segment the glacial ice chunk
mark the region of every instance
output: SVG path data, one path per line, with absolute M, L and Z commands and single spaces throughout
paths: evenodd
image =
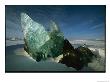
M 21 25 L 23 30 L 24 36 L 25 45 L 24 49 L 35 59 L 38 61 L 40 61 L 42 59 L 46 59 L 48 57 L 55 57 L 61 55 L 63 46 L 64 37 L 62 32 L 60 32 L 58 27 L 53 21 L 51 27 L 51 31 L 49 32 L 45 30 L 44 26 L 34 21 L 25 13 L 21 13 Z

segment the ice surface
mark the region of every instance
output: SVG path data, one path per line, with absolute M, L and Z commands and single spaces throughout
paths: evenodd
M 28 55 L 28 53 L 24 51 L 23 46 L 23 44 L 17 44 L 19 45 L 14 45 L 6 47 L 6 59 L 5 64 L 6 62 L 5 67 L 5 71 L 7 72 L 11 72 L 9 71 L 14 72 L 18 72 L 16 71 L 20 72 L 18 71 L 22 72 L 20 71 L 29 72 L 27 71 L 31 72 L 34 71 L 32 72 L 47 71 L 76 71 L 74 68 L 68 67 L 66 65 L 54 62 L 54 60 L 52 59 L 48 59 L 44 61 L 36 62 L 35 59 L 34 61 L 32 57 Z
M 60 55 L 62 51 L 64 38 L 62 33 L 60 31 L 57 25 L 53 22 L 52 21 L 51 27 L 51 31 L 49 32 L 46 31 L 43 25 L 40 24 L 32 20 L 27 14 L 23 13 L 21 13 L 21 23 L 23 30 L 24 34 L 25 44 L 27 48 L 28 52 L 32 57 L 38 61 L 40 61 L 42 59 L 46 59 L 48 57 L 55 57 Z
M 18 40 L 14 41 L 10 40 L 6 40 L 6 46 L 18 45 L 19 44 L 24 44 L 24 41 L 22 40 Z
M 49 40 L 50 38 L 48 34 L 45 30 L 43 26 L 40 24 L 39 24 L 31 19 L 29 16 L 24 13 L 21 13 L 21 24 L 23 29 L 24 35 L 24 39 L 25 37 L 28 46 L 31 52 L 33 53 L 37 52 L 35 51 L 40 49 L 38 48 L 45 44 L 45 42 Z

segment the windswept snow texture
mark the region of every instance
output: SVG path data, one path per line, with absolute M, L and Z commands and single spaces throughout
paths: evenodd
M 71 67 L 67 67 L 66 65 L 58 63 L 58 62 L 62 57 L 62 55 L 61 55 L 56 58 L 48 58 L 47 60 L 43 61 L 43 60 L 39 62 L 37 62 L 25 52 L 23 48 L 24 46 L 23 41 L 6 41 L 6 59 L 5 68 L 6 72 L 9 71 L 69 71 L 73 72 L 77 71 L 75 69 Z M 95 72 L 100 71 L 105 71 L 105 65 L 106 67 L 105 60 L 105 42 L 103 41 L 98 41 L 82 40 L 74 40 L 70 41 L 73 46 L 77 47 L 81 45 L 86 44 L 93 53 L 99 57 L 93 59 L 91 63 L 89 63 L 87 67 L 85 67 L 78 71 L 80 72 L 97 71 Z

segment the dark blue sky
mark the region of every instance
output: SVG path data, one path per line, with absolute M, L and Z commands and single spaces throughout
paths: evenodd
M 5 7 L 6 15 L 6 37 L 16 37 L 23 38 L 23 35 L 20 22 L 20 13 L 23 12 L 27 13 L 32 19 L 39 23 L 44 25 L 47 29 L 48 28 L 51 20 L 55 21 L 59 26 L 61 30 L 64 34 L 65 38 L 72 39 L 104 39 L 105 37 L 105 28 L 106 21 L 105 23 L 106 14 L 106 10 L 105 6 L 101 5 L 97 6 L 92 5 L 86 6 L 80 6 L 76 5 L 72 6 L 42 6 L 38 5 L 40 6 L 7 6 Z

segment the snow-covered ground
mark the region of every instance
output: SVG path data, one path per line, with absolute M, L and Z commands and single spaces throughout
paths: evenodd
M 22 40 L 16 40 L 18 41 L 14 40 L 16 41 L 12 40 L 14 41 L 8 40 L 6 40 L 6 46 L 16 45 L 20 44 L 24 44 L 24 41 Z
M 56 59 L 50 58 L 45 61 L 37 62 L 24 51 L 23 47 L 24 45 L 23 46 L 23 41 L 6 41 L 6 56 L 5 60 L 6 58 L 5 66 L 5 70 L 8 71 L 30 71 L 28 72 L 33 71 L 77 71 L 73 68 L 71 67 L 68 67 L 64 64 L 56 63 L 58 62 L 58 58 L 60 58 L 63 56 L 60 56 L 57 58 Z
M 24 51 L 23 47 L 24 42 L 19 40 L 20 41 L 12 41 L 6 40 L 6 57 L 5 70 L 8 71 L 76 71 L 75 69 L 71 67 L 67 67 L 67 66 L 63 64 L 57 63 L 62 57 L 62 55 L 58 56 L 59 57 L 52 59 L 54 58 L 50 58 L 45 61 L 37 62 Z M 103 41 L 99 41 L 83 40 L 73 40 L 69 42 L 75 47 L 77 47 L 81 45 L 86 44 L 89 49 L 95 54 L 99 57 L 98 58 L 94 58 L 91 63 L 88 64 L 88 67 L 85 67 L 79 71 L 105 71 L 105 65 L 106 67 L 105 62 L 105 42 Z

